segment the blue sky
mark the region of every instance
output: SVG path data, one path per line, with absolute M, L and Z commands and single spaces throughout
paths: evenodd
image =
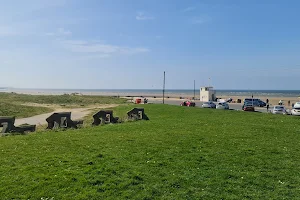
M 210 84 L 219 89 L 299 89 L 300 65 L 300 1 L 268 0 L 136 0 L 31 0 L 24 1 L 14 0 L 8 1 L 0 0 L 0 67 L 1 71 L 0 86 L 24 88 L 75 88 L 98 89 L 160 89 L 162 84 L 163 70 L 167 75 L 167 89 L 193 89 L 193 79 L 198 87 Z

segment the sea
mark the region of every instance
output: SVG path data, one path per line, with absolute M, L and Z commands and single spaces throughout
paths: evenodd
M 154 97 L 159 97 L 163 96 L 163 91 L 158 89 L 41 89 L 7 88 L 0 88 L 0 92 L 11 92 L 27 94 L 40 95 L 53 95 L 72 94 L 93 95 L 116 96 L 129 96 L 127 97 L 135 96 Z M 216 96 L 224 96 L 228 97 L 233 96 L 247 96 L 251 97 L 252 95 L 257 97 L 261 96 L 268 97 L 300 97 L 300 90 L 224 90 L 216 89 Z M 173 89 L 165 89 L 165 97 L 194 97 L 194 93 L 197 98 L 200 94 L 200 90 L 191 90 L 177 89 L 179 90 Z

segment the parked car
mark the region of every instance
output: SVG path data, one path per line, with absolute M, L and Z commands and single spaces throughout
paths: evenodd
M 254 112 L 255 110 L 254 105 L 252 103 L 248 103 L 246 101 L 242 107 L 242 110 L 245 111 L 253 111 Z
M 216 108 L 216 104 L 215 104 L 211 101 L 207 102 L 205 102 L 202 104 L 202 108 Z
M 196 103 L 191 101 L 185 101 L 181 102 L 180 106 L 182 106 L 195 107 L 196 105 Z
M 254 106 L 257 107 L 265 107 L 266 105 L 266 103 L 259 99 L 246 98 L 244 101 L 244 103 L 251 103 L 252 105 L 252 102 Z
M 291 115 L 295 115 L 300 116 L 300 106 L 298 107 L 296 107 L 292 108 L 291 113 Z
M 268 104 L 267 103 L 259 99 L 258 101 L 259 107 L 264 107 Z
M 276 107 L 275 105 L 272 111 L 273 114 L 287 114 L 285 107 L 281 105 L 277 105 Z
M 219 102 L 218 104 L 217 102 L 216 109 L 229 109 L 229 106 L 227 102 Z
M 296 102 L 293 107 L 294 108 L 300 108 L 300 102 Z

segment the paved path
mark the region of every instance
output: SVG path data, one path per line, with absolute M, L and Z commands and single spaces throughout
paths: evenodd
M 47 124 L 46 119 L 47 118 L 52 114 L 55 112 L 72 112 L 71 117 L 72 120 L 78 120 L 83 118 L 92 112 L 92 109 L 100 108 L 99 109 L 111 107 L 115 107 L 117 105 L 103 105 L 105 106 L 100 106 L 87 108 L 83 108 L 65 109 L 56 109 L 54 112 L 42 114 L 26 118 L 16 119 L 15 121 L 15 125 L 18 126 L 25 123 L 29 124 L 33 124 L 40 125 Z

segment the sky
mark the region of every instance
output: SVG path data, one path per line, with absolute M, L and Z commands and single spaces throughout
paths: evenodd
M 161 89 L 163 82 L 163 72 L 166 71 L 166 89 L 193 89 L 194 79 L 197 87 L 211 85 L 218 89 L 288 89 L 295 90 L 299 89 L 300 72 L 300 1 L 296 0 L 178 0 L 28 0 L 24 1 L 16 0 L 0 0 L 0 87 L 30 88 L 95 89 Z

